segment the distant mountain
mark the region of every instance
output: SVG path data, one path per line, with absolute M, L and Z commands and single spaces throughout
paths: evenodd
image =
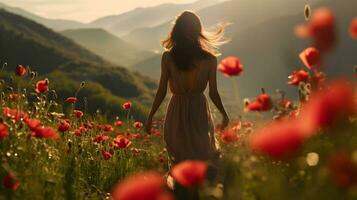
M 104 30 L 104 29 L 93 28 L 91 29 L 76 29 L 66 30 L 59 33 L 73 40 L 77 43 L 97 54 L 101 56 L 105 59 L 119 65 L 128 66 L 132 65 L 148 58 L 154 55 L 154 53 L 147 51 L 141 50 L 124 41 L 116 36 Z
M 0 3 L 0 9 L 4 9 L 9 12 L 19 15 L 37 22 L 44 25 L 49 28 L 53 29 L 54 30 L 61 30 L 77 28 L 81 28 L 85 27 L 85 24 L 76 21 L 70 20 L 54 19 L 50 19 L 44 18 L 26 11 L 20 8 L 8 6 L 2 3 Z
M 8 70 L 14 70 L 14 66 L 18 64 L 28 65 L 42 76 L 53 77 L 52 84 L 60 86 L 55 88 L 62 99 L 74 94 L 80 82 L 87 81 L 87 86 L 80 95 L 87 95 L 87 102 L 89 111 L 93 113 L 99 108 L 103 111 L 112 115 L 117 115 L 121 113 L 120 104 L 127 99 L 131 99 L 136 105 L 133 114 L 143 119 L 146 111 L 145 102 L 149 102 L 153 96 L 153 90 L 156 86 L 156 83 L 148 78 L 136 73 L 133 73 L 122 67 L 113 65 L 98 56 L 76 44 L 71 40 L 41 25 L 20 16 L 8 12 L 4 10 L 0 10 L 0 63 L 7 62 L 9 65 Z
M 230 37 L 232 32 L 243 31 L 250 27 L 254 26 L 265 21 L 282 16 L 296 14 L 300 12 L 301 13 L 306 2 L 298 1 L 274 0 L 270 0 L 269 3 L 263 3 L 260 1 L 230 0 L 215 5 L 209 6 L 198 11 L 197 13 L 200 17 L 205 27 L 210 28 L 220 22 L 228 22 L 233 24 L 228 29 L 228 37 Z M 172 26 L 172 22 L 175 18 L 170 18 L 169 20 L 157 26 L 137 28 L 121 38 L 135 45 L 139 45 L 143 48 L 156 51 L 160 49 L 160 41 L 167 36 Z M 322 0 L 311 0 L 309 3 L 317 2 Z M 150 40 L 145 39 L 150 37 Z
M 196 11 L 201 9 L 218 3 L 220 0 L 199 0 L 193 3 L 187 4 L 177 4 L 169 3 L 151 7 L 137 8 L 135 10 L 124 13 L 117 15 L 107 16 L 96 20 L 87 25 L 91 27 L 100 27 L 105 29 L 120 36 L 128 33 L 135 29 L 145 27 L 151 27 L 156 26 L 165 22 L 173 18 L 180 12 L 184 10 L 192 10 Z
M 265 6 L 266 10 L 261 13 L 254 12 L 259 8 L 249 9 L 253 12 L 249 12 L 244 8 L 240 9 L 239 4 L 232 4 L 228 6 L 230 2 L 226 2 L 226 8 L 236 5 L 231 9 L 236 11 L 236 17 L 230 16 L 236 19 L 233 25 L 228 28 L 228 36 L 232 41 L 222 47 L 222 58 L 226 56 L 233 55 L 239 56 L 244 64 L 245 70 L 242 76 L 238 77 L 238 86 L 241 97 L 246 97 L 255 96 L 263 86 L 272 94 L 276 89 L 282 89 L 288 92 L 289 97 L 295 97 L 296 92 L 295 88 L 286 84 L 288 75 L 295 69 L 304 67 L 297 56 L 302 50 L 310 45 L 309 42 L 297 38 L 293 33 L 295 25 L 304 22 L 303 9 L 304 3 L 300 2 L 301 5 L 295 5 L 295 9 L 278 4 L 270 4 Z M 357 62 L 357 58 L 354 54 L 357 50 L 357 43 L 350 38 L 347 33 L 348 27 L 353 17 L 357 16 L 354 8 L 357 7 L 357 1 L 351 0 L 341 1 L 323 0 L 311 5 L 315 8 L 328 5 L 336 14 L 339 33 L 338 47 L 326 57 L 326 67 L 325 71 L 331 75 L 346 74 L 352 74 L 352 68 Z M 142 73 L 154 77 L 159 77 L 160 71 L 160 56 L 155 56 L 132 67 Z M 228 99 L 232 99 L 231 91 L 232 85 L 232 80 L 224 77 L 220 74 L 218 78 L 220 88 Z M 221 12 L 210 13 L 210 15 L 203 14 L 209 10 L 203 10 L 200 12 L 203 20 L 212 19 L 219 20 L 219 17 L 215 18 L 215 15 L 229 14 L 228 10 Z M 281 15 L 277 17 L 271 17 L 270 13 L 276 14 L 275 11 L 281 8 L 291 9 L 290 14 Z M 267 20 L 252 20 L 258 15 L 267 16 Z M 151 34 L 148 38 L 155 38 Z M 159 29 L 164 29 L 161 25 Z

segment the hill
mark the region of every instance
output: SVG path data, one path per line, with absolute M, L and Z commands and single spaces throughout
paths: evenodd
M 135 101 L 147 102 L 153 97 L 153 89 L 157 84 L 153 81 L 136 73 L 130 72 L 126 69 L 122 67 L 113 65 L 87 50 L 78 45 L 71 40 L 64 37 L 37 23 L 17 15 L 8 12 L 4 10 L 0 10 L 0 62 L 7 62 L 10 66 L 9 70 L 13 70 L 13 67 L 20 63 L 24 65 L 29 65 L 34 70 L 44 77 L 60 77 L 67 83 L 68 87 L 62 87 L 60 93 L 69 95 L 74 93 L 80 81 L 85 81 L 94 88 L 87 88 L 92 95 L 88 96 L 88 103 L 93 104 L 93 108 L 100 109 L 113 114 L 120 109 L 120 102 L 124 102 L 125 99 L 131 99 L 137 103 L 136 115 L 143 118 L 146 107 Z M 117 110 L 108 109 L 109 100 L 113 103 L 116 99 L 118 108 Z M 64 98 L 67 96 L 60 96 Z
M 233 24 L 228 28 L 227 37 L 234 39 L 234 35 L 230 34 L 240 31 L 241 32 L 260 23 L 283 16 L 301 13 L 305 3 L 300 1 L 292 1 L 272 0 L 267 4 L 263 4 L 259 1 L 229 0 L 231 1 L 225 1 L 218 4 L 207 7 L 200 10 L 197 13 L 200 17 L 205 27 L 209 29 L 220 22 L 228 22 Z M 159 41 L 166 37 L 172 25 L 173 18 L 171 18 L 167 21 L 157 26 L 149 27 L 144 27 L 136 29 L 121 38 L 135 45 L 141 45 L 143 48 L 151 50 L 160 50 Z M 311 3 L 316 2 L 321 0 L 312 0 Z M 145 38 L 153 38 L 149 40 Z
M 91 28 L 87 29 L 74 29 L 62 31 L 61 34 L 73 40 L 77 43 L 97 54 L 101 56 L 105 59 L 119 65 L 129 66 L 134 64 L 140 61 L 140 60 L 144 60 L 154 55 L 154 54 L 148 51 L 141 50 L 124 41 L 116 36 L 108 32 L 103 29 L 97 28 Z
M 0 8 L 4 9 L 9 12 L 19 15 L 37 22 L 44 25 L 49 28 L 53 29 L 54 30 L 63 30 L 67 29 L 80 28 L 85 27 L 85 24 L 75 21 L 71 20 L 55 19 L 48 19 L 34 14 L 26 11 L 20 8 L 8 6 L 2 3 L 0 3 Z
M 117 15 L 107 16 L 96 20 L 88 24 L 88 26 L 93 27 L 98 27 L 106 29 L 115 34 L 120 36 L 128 33 L 135 29 L 145 27 L 151 27 L 156 26 L 165 22 L 175 17 L 177 13 L 183 10 L 192 10 L 196 11 L 205 7 L 213 5 L 219 2 L 218 0 L 200 0 L 194 3 L 186 4 L 179 4 L 169 3 L 151 7 L 141 7 L 131 11 Z

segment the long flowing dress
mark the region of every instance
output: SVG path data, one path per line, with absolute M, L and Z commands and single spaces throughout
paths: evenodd
M 183 71 L 178 69 L 172 61 L 171 61 L 165 66 L 168 71 L 169 77 L 169 85 L 172 95 L 170 102 L 167 109 L 166 117 L 164 127 L 164 138 L 167 145 L 167 149 L 170 157 L 171 164 L 175 164 L 185 160 L 211 160 L 217 153 L 217 148 L 214 136 L 214 128 L 209 106 L 206 98 L 204 92 L 208 84 L 210 71 L 213 67 L 205 66 L 207 62 L 203 61 L 197 62 L 191 71 Z

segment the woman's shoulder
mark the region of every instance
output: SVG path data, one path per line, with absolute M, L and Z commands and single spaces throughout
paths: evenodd
M 205 65 L 207 65 L 211 67 L 216 67 L 218 60 L 217 62 L 217 57 L 213 55 L 209 55 L 204 58 Z

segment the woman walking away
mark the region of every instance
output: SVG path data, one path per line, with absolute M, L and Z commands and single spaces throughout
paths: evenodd
M 214 164 L 217 159 L 218 151 L 214 134 L 214 128 L 208 103 L 203 92 L 209 84 L 209 96 L 222 115 L 222 122 L 219 128 L 224 129 L 228 125 L 229 119 L 222 103 L 217 88 L 216 74 L 217 68 L 217 47 L 222 43 L 222 39 L 224 32 L 224 25 L 220 26 L 216 32 L 212 33 L 204 31 L 199 17 L 192 12 L 186 11 L 177 17 L 168 38 L 163 41 L 162 45 L 166 51 L 162 54 L 160 84 L 150 113 L 147 122 L 146 131 L 150 134 L 152 121 L 154 115 L 164 99 L 167 92 L 167 86 L 169 85 L 172 95 L 166 114 L 164 129 L 164 137 L 169 155 L 171 164 L 174 165 L 185 160 L 202 160 Z

